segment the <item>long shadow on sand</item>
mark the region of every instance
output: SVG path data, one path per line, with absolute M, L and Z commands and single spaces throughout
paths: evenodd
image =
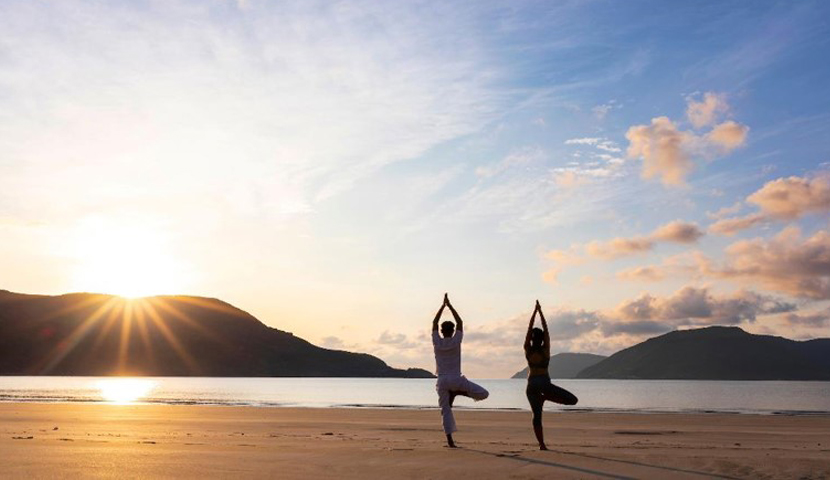
M 464 446 L 463 450 L 482 454 L 495 457 L 514 460 L 530 464 L 535 464 L 559 468 L 596 476 L 624 480 L 637 480 L 633 477 L 629 477 L 616 474 L 585 468 L 562 464 L 554 462 L 539 460 L 515 455 L 507 455 L 468 448 Z
M 559 463 L 548 461 L 524 457 L 517 455 L 509 455 L 501 454 L 468 448 L 464 448 L 464 450 L 501 458 L 515 460 L 525 463 L 542 465 L 559 468 L 602 477 L 626 480 L 634 480 L 634 477 L 629 477 L 617 474 Z M 660 469 L 680 473 L 703 476 L 709 478 L 716 478 L 728 480 L 739 480 L 739 478 L 712 473 L 644 463 L 626 460 L 622 460 L 572 452 L 556 450 L 549 450 L 552 452 L 569 455 L 578 456 L 585 458 L 622 463 L 637 466 Z
M 684 473 L 703 476 L 711 478 L 716 478 L 728 480 L 739 480 L 738 478 L 729 476 L 712 473 L 666 466 L 649 464 L 640 462 L 603 457 L 580 453 L 550 449 L 550 451 L 562 454 L 582 457 L 592 459 L 621 463 L 638 466 L 667 470 L 680 473 Z

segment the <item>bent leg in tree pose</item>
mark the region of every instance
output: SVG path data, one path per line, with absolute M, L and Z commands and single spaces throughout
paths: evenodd
M 576 396 L 564 389 L 555 385 L 551 381 L 548 370 L 550 359 L 550 337 L 547 324 L 540 305 L 537 299 L 534 311 L 530 320 L 524 345 L 525 356 L 527 360 L 529 369 L 526 393 L 533 414 L 532 421 L 534 432 L 541 450 L 548 450 L 544 441 L 544 434 L 542 422 L 543 402 L 548 401 L 565 405 L 575 405 L 578 400 Z M 543 329 L 533 327 L 537 312 L 540 318 Z
M 443 427 L 449 447 L 456 448 L 452 435 L 457 430 L 452 410 L 452 406 L 456 396 L 461 395 L 472 398 L 477 401 L 484 400 L 489 396 L 489 392 L 482 387 L 470 381 L 461 374 L 461 344 L 463 337 L 463 321 L 445 294 L 443 303 L 432 322 L 432 338 L 438 378 L 436 385 L 441 410 Z M 445 308 L 449 308 L 455 320 L 455 324 L 449 321 L 441 323 L 439 335 L 439 322 Z

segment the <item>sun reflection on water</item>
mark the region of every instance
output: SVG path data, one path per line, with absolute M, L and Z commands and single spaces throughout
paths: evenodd
M 155 386 L 155 382 L 148 380 L 129 378 L 118 378 L 98 381 L 96 385 L 100 392 L 101 396 L 105 401 L 116 404 L 130 404 L 144 398 L 152 391 Z

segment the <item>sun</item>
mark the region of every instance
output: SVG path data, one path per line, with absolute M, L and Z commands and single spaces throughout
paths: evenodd
M 100 392 L 101 396 L 105 401 L 117 404 L 129 404 L 146 397 L 155 387 L 155 383 L 149 380 L 145 380 L 129 378 L 119 378 L 97 381 L 96 386 Z
M 169 242 L 160 230 L 149 225 L 130 224 L 124 225 L 98 220 L 90 220 L 80 224 L 77 230 L 72 254 L 75 265 L 72 282 L 74 290 L 101 293 L 107 293 L 129 298 L 137 298 L 153 295 L 182 293 L 186 285 L 186 272 L 182 262 L 170 252 Z

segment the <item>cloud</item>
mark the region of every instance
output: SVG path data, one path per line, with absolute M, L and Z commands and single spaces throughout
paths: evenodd
M 773 292 L 781 293 L 797 297 L 818 300 L 830 300 L 830 232 L 820 229 L 808 237 L 803 237 L 799 228 L 791 226 L 786 228 L 770 239 L 758 238 L 738 241 L 726 246 L 723 260 L 716 261 L 699 252 L 668 257 L 662 264 L 643 266 L 617 272 L 617 278 L 627 280 L 653 281 L 680 274 L 735 281 L 743 285 L 752 284 Z
M 598 120 L 603 120 L 607 114 L 613 107 L 608 104 L 600 104 L 602 105 L 597 105 L 593 107 L 591 111 L 595 116 Z
M 554 173 L 554 180 L 558 186 L 565 188 L 573 188 L 588 183 L 588 179 L 583 175 L 579 175 L 576 171 L 570 170 L 559 172 Z
M 601 137 L 572 138 L 570 144 L 582 148 L 587 145 L 590 151 L 578 151 L 573 153 L 574 160 L 561 165 L 546 151 L 536 146 L 527 146 L 516 148 L 500 160 L 479 165 L 476 169 L 476 181 L 473 186 L 440 207 L 442 211 L 437 217 L 476 222 L 497 219 L 500 231 L 527 233 L 529 229 L 538 229 L 581 221 L 592 213 L 606 210 L 606 205 L 609 200 L 620 195 L 621 190 L 627 187 L 612 181 L 628 174 L 630 170 L 623 159 L 608 153 L 620 148 L 612 141 Z M 603 188 L 589 188 L 596 185 Z
M 787 227 L 770 240 L 760 238 L 738 241 L 727 247 L 725 251 L 726 257 L 721 266 L 702 258 L 699 263 L 701 273 L 719 278 L 738 279 L 753 282 L 773 291 L 785 293 L 799 297 L 825 300 L 830 298 L 830 232 L 821 229 L 808 238 L 803 238 L 798 227 Z
M 642 174 L 643 178 L 650 179 L 658 176 L 665 185 L 680 185 L 684 184 L 685 177 L 691 172 L 694 166 L 689 154 L 686 150 L 686 146 L 692 142 L 694 137 L 691 133 L 679 131 L 671 120 L 666 117 L 653 118 L 650 126 L 644 125 L 631 126 L 625 135 L 630 143 L 627 153 L 630 158 L 640 157 L 644 160 Z
M 658 281 L 663 279 L 667 276 L 664 268 L 659 266 L 640 266 L 618 272 L 616 275 L 618 279 L 625 280 Z
M 564 142 L 565 145 L 596 145 L 603 139 L 599 137 L 582 137 L 580 138 L 575 138 L 569 139 Z
M 687 100 L 687 108 L 686 113 L 689 120 L 695 128 L 699 129 L 703 127 L 713 125 L 716 121 L 718 116 L 729 111 L 729 107 L 723 94 L 717 94 L 712 92 L 708 92 L 704 94 L 703 100 L 699 102 L 690 97 Z
M 636 125 L 629 128 L 626 134 L 629 144 L 627 153 L 630 158 L 639 158 L 643 160 L 642 175 L 644 179 L 659 178 L 665 186 L 679 186 L 685 184 L 685 179 L 695 168 L 695 159 L 711 159 L 728 154 L 745 143 L 749 128 L 732 120 L 714 126 L 707 134 L 699 135 L 692 131 L 681 131 L 669 117 L 661 116 L 653 118 L 650 125 Z M 689 116 L 701 126 L 707 126 L 713 122 L 714 116 L 719 110 L 720 100 L 706 100 L 713 97 L 707 96 L 701 104 L 690 101 Z
M 493 353 L 498 349 L 505 348 L 514 349 L 522 344 L 531 312 L 527 312 L 512 317 L 506 320 L 465 332 L 465 344 L 474 349 L 487 349 Z M 557 342 L 561 345 L 565 342 L 571 341 L 591 332 L 596 331 L 605 319 L 601 312 L 581 309 L 559 308 L 544 308 L 545 314 L 549 328 L 552 342 Z
M 543 257 L 554 262 L 554 266 L 543 272 L 542 277 L 543 281 L 556 285 L 558 282 L 558 277 L 565 266 L 569 266 L 578 265 L 583 263 L 587 260 L 580 252 L 582 247 L 578 245 L 574 245 L 567 250 L 557 249 L 551 250 L 543 254 Z
M 677 326 L 726 324 L 738 324 L 745 321 L 754 322 L 759 315 L 764 315 L 791 312 L 797 309 L 795 305 L 767 295 L 745 290 L 726 296 L 715 296 L 705 287 L 699 288 L 687 285 L 670 296 L 661 298 L 646 294 L 634 300 L 624 302 L 615 309 L 614 313 L 623 320 L 642 321 L 658 321 Z
M 622 152 L 622 149 L 618 147 L 612 142 L 607 142 L 607 141 L 596 145 L 596 149 L 597 148 L 604 151 L 614 153 L 618 153 Z
M 575 138 L 569 139 L 564 142 L 565 145 L 579 145 L 592 146 L 600 150 L 613 153 L 618 153 L 622 151 L 616 143 L 604 137 L 581 137 L 579 138 Z
M 723 218 L 710 226 L 709 230 L 714 233 L 730 235 L 765 222 L 794 220 L 811 213 L 826 212 L 830 211 L 830 175 L 823 173 L 814 177 L 803 177 L 793 176 L 781 178 L 768 182 L 761 188 L 747 197 L 746 201 L 759 207 L 760 211 L 740 217 Z
M 689 244 L 696 242 L 706 234 L 697 224 L 679 220 L 675 220 L 657 228 L 647 236 L 626 237 L 619 237 L 606 241 L 592 241 L 582 245 L 576 244 L 566 250 L 556 249 L 545 252 L 544 258 L 555 263 L 554 267 L 545 272 L 542 276 L 543 280 L 556 285 L 558 276 L 565 267 L 582 264 L 592 258 L 604 260 L 613 260 L 623 257 L 646 253 L 652 251 L 659 242 L 667 242 Z M 617 273 L 617 277 L 624 280 L 657 280 L 666 276 L 664 267 L 651 266 L 632 269 Z
M 695 224 L 684 222 L 680 220 L 676 220 L 660 227 L 653 232 L 651 238 L 679 243 L 693 243 L 706 234 L 703 230 Z
M 546 282 L 557 286 L 559 275 L 562 270 L 562 266 L 556 266 L 551 268 L 550 268 L 542 273 L 542 279 Z
M 537 147 L 526 147 L 510 153 L 501 160 L 494 164 L 476 167 L 476 175 L 486 178 L 493 177 L 510 170 L 522 167 L 545 160 L 546 156 L 545 152 L 541 149 Z
M 203 209 L 231 218 L 243 216 L 272 220 L 303 214 L 386 165 L 419 156 L 440 143 L 478 131 L 503 109 L 512 95 L 498 89 L 499 66 L 479 45 L 473 18 L 455 14 L 454 5 L 431 8 L 387 4 L 314 5 L 298 2 L 289 9 L 265 2 L 251 2 L 241 11 L 234 3 L 158 2 L 143 6 L 68 2 L 38 5 L 4 4 L 0 18 L 0 44 L 20 46 L 4 50 L 3 94 L 0 98 L 0 137 L 13 140 L 0 143 L 0 190 L 34 218 L 65 220 L 67 211 L 81 216 L 107 207 L 164 204 L 164 216 L 176 215 L 184 223 Z M 209 199 L 213 204 L 191 206 L 185 199 Z
M 335 349 L 344 349 L 345 345 L 344 341 L 338 337 L 334 336 L 328 336 L 321 339 L 321 345 L 326 348 Z
M 451 218 L 471 222 L 497 219 L 500 231 L 525 233 L 529 231 L 582 221 L 592 213 L 607 210 L 607 201 L 619 196 L 623 186 L 610 182 L 628 173 L 623 161 L 602 151 L 592 151 L 582 156 L 591 158 L 587 161 L 573 161 L 563 166 L 558 166 L 547 152 L 534 145 L 515 149 L 499 161 L 479 166 L 475 184 L 460 195 L 441 205 L 442 213 L 434 215 L 443 219 Z M 579 144 L 592 143 L 590 138 Z M 588 188 L 595 185 L 603 188 Z M 598 142 L 607 142 L 599 138 Z
M 410 341 L 408 336 L 402 333 L 392 333 L 386 330 L 376 339 L 376 343 L 387 346 L 392 346 L 396 348 L 409 349 L 419 346 L 417 342 Z
M 799 327 L 818 328 L 830 326 L 830 309 L 827 309 L 818 313 L 801 315 L 795 313 L 791 313 L 783 317 L 784 322 L 792 327 Z
M 727 121 L 715 127 L 703 137 L 706 141 L 705 143 L 716 149 L 718 154 L 725 155 L 744 144 L 749 130 L 747 126 L 739 124 L 733 121 Z
M 611 100 L 606 103 L 597 105 L 596 105 L 590 110 L 598 120 L 604 120 L 608 113 L 613 110 L 622 108 L 621 104 L 615 100 Z
M 717 220 L 722 219 L 729 216 L 738 213 L 743 207 L 743 202 L 739 201 L 730 206 L 723 207 L 714 212 L 706 212 L 707 217 Z
M 573 245 L 570 249 L 566 250 L 558 249 L 551 250 L 545 253 L 544 257 L 559 264 L 568 265 L 574 265 L 582 263 L 585 260 L 579 255 L 580 245 Z
M 712 233 L 724 235 L 733 235 L 741 231 L 758 225 L 767 221 L 768 217 L 759 213 L 755 213 L 746 216 L 734 218 L 724 218 L 717 221 L 711 225 L 708 230 Z
M 795 305 L 770 296 L 746 290 L 723 294 L 712 293 L 707 287 L 687 286 L 668 296 L 645 294 L 622 303 L 615 308 L 603 310 L 589 310 L 564 306 L 555 308 L 543 307 L 550 330 L 553 350 L 560 352 L 589 352 L 609 354 L 653 336 L 681 328 L 721 324 L 728 325 L 747 323 L 758 324 L 759 317 L 795 313 Z M 502 320 L 487 323 L 465 332 L 465 358 L 488 364 L 513 362 L 518 367 L 522 362 L 520 345 L 524 338 L 531 312 L 527 311 Z
M 638 237 L 633 238 L 615 238 L 607 242 L 594 241 L 585 245 L 585 253 L 595 258 L 608 259 L 615 259 L 621 257 L 650 251 L 654 246 L 654 241 L 648 238 Z
M 627 269 L 617 272 L 616 277 L 621 280 L 646 281 L 659 281 L 671 276 L 682 275 L 689 275 L 700 276 L 699 271 L 699 266 L 702 262 L 701 258 L 705 258 L 700 252 L 694 251 L 692 252 L 686 252 L 664 258 L 660 264 L 640 266 Z
M 787 219 L 795 219 L 812 212 L 822 212 L 830 210 L 830 176 L 822 175 L 811 178 L 793 176 L 786 178 L 781 178 L 768 182 L 760 189 L 748 197 L 747 201 L 756 205 L 765 213 L 776 218 Z
M 773 297 L 746 290 L 724 295 L 712 294 L 707 287 L 685 286 L 670 296 L 662 297 L 646 294 L 624 302 L 611 310 L 589 310 L 565 307 L 555 308 L 544 308 L 554 346 L 558 351 L 598 351 L 598 345 L 612 345 L 617 348 L 639 341 L 644 337 L 667 332 L 682 327 L 722 324 L 731 325 L 755 321 L 761 316 L 795 312 L 796 306 Z M 525 312 L 502 321 L 495 322 L 465 333 L 465 344 L 468 351 L 495 356 L 508 356 L 523 340 L 531 312 Z M 593 348 L 585 349 L 589 343 Z
M 573 166 L 552 168 L 551 172 L 553 176 L 553 180 L 557 186 L 568 189 L 589 184 L 594 180 L 614 176 L 617 165 L 610 164 L 605 166 L 599 166 L 592 161 L 587 164 L 578 164 Z
M 666 324 L 658 321 L 646 320 L 636 320 L 634 321 L 607 321 L 602 323 L 600 327 L 603 336 L 607 337 L 611 337 L 624 334 L 627 335 L 638 336 L 655 335 L 665 333 L 673 330 L 672 326 Z
M 594 241 L 587 243 L 584 247 L 584 252 L 589 256 L 602 259 L 614 259 L 622 257 L 651 251 L 658 242 L 669 242 L 687 244 L 697 242 L 705 233 L 697 224 L 676 220 L 659 227 L 647 236 L 633 237 L 628 238 L 618 237 L 606 242 Z M 550 251 L 546 257 L 553 260 L 562 259 L 564 253 L 560 251 Z M 573 256 L 573 247 L 569 255 Z

